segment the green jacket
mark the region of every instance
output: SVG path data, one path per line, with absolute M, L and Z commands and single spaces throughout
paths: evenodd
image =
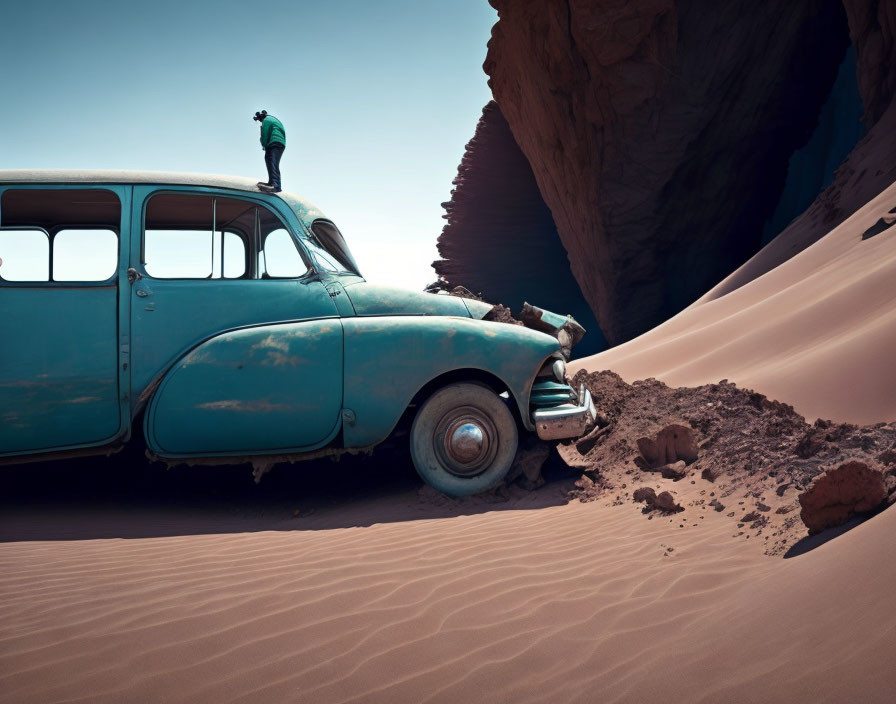
M 264 119 L 261 125 L 261 132 L 260 141 L 263 149 L 267 149 L 271 144 L 278 143 L 285 146 L 286 142 L 285 129 L 280 121 L 275 117 L 268 115 Z

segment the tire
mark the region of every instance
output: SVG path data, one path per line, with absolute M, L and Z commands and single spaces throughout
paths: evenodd
M 497 485 L 505 478 L 513 463 L 517 451 L 518 431 L 514 416 L 503 400 L 488 387 L 473 383 L 456 383 L 438 390 L 423 403 L 414 420 L 410 436 L 410 449 L 415 468 L 423 480 L 438 491 L 456 497 L 467 496 L 485 491 Z

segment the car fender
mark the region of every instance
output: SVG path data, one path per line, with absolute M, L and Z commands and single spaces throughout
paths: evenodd
M 466 369 L 482 370 L 498 378 L 506 386 L 526 429 L 534 430 L 528 407 L 529 395 L 534 378 L 543 361 L 561 349 L 557 340 L 549 335 L 520 326 L 448 316 L 382 316 L 343 319 L 345 359 L 344 393 L 345 421 L 343 431 L 345 447 L 362 447 L 380 442 L 389 435 L 416 394 L 431 381 L 449 372 Z

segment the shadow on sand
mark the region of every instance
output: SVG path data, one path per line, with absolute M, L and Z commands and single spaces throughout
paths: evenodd
M 800 556 L 842 535 L 870 518 L 870 515 L 863 515 L 852 519 L 843 525 L 825 530 L 818 534 L 804 537 L 796 543 L 792 545 L 784 555 L 784 559 Z
M 0 542 L 147 538 L 203 534 L 295 530 L 317 530 L 367 526 L 380 523 L 452 517 L 501 510 L 528 510 L 566 504 L 575 476 L 555 454 L 545 468 L 546 485 L 533 493 L 514 486 L 502 496 L 476 497 L 455 501 L 424 488 L 406 452 L 384 449 L 368 457 L 347 457 L 338 462 L 323 460 L 277 466 L 256 485 L 248 465 L 183 467 L 170 468 L 149 462 L 139 453 L 2 467 L 5 482 L 0 500 Z

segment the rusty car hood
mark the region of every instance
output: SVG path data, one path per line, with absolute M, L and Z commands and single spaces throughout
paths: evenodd
M 502 308 L 477 299 L 454 295 L 421 292 L 370 283 L 364 280 L 346 284 L 343 280 L 343 287 L 351 302 L 357 316 L 424 315 L 437 316 L 455 316 L 489 321 L 500 320 L 494 312 Z M 549 335 L 559 340 L 564 357 L 568 360 L 571 355 L 571 350 L 581 339 L 586 331 L 570 316 L 563 316 L 525 303 L 519 314 L 519 320 L 501 321 L 516 323 Z
M 357 316 L 421 315 L 442 316 L 458 316 L 466 318 L 482 316 L 472 316 L 463 299 L 456 296 L 415 291 L 360 281 L 342 285 L 351 302 Z

